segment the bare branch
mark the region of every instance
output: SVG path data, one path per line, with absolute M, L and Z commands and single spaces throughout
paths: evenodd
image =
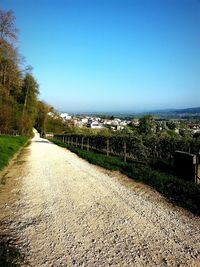
M 12 10 L 7 11 L 0 10 L 0 38 L 4 40 L 13 42 L 17 41 L 17 35 L 18 31 L 15 25 L 15 18 L 14 14 Z

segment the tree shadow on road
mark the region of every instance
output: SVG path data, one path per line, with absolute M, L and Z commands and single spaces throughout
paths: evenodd
M 44 140 L 35 140 L 37 141 L 33 141 L 31 142 L 40 143 L 45 143 L 52 144 L 48 141 Z
M 0 266 L 5 267 L 14 267 L 21 266 L 21 264 L 23 261 L 23 257 L 16 245 L 16 238 L 15 240 L 9 236 L 7 235 L 1 235 L 0 233 Z

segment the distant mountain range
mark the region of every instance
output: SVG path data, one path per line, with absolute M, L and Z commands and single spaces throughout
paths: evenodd
M 200 107 L 195 107 L 193 108 L 176 109 L 171 109 L 161 110 L 145 112 L 142 114 L 148 114 L 163 116 L 161 115 L 166 116 L 170 116 L 174 117 L 175 116 L 179 117 L 196 116 L 200 116 Z
M 174 112 L 178 114 L 182 113 L 195 114 L 200 114 L 200 107 L 196 107 L 194 108 L 190 108 L 182 109 L 174 110 Z

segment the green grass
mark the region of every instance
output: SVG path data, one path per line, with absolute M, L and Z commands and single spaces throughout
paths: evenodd
M 154 169 L 147 165 L 143 165 L 136 163 L 124 163 L 122 158 L 110 156 L 108 158 L 106 155 L 97 153 L 90 151 L 82 150 L 79 148 L 71 145 L 65 144 L 57 140 L 51 139 L 54 143 L 60 146 L 67 148 L 81 157 L 85 159 L 89 162 L 93 164 L 98 165 L 107 169 L 112 170 L 118 170 L 125 174 L 129 177 L 142 182 L 154 188 L 174 203 L 189 210 L 196 214 L 200 214 L 200 185 L 191 182 L 187 182 L 177 178 L 177 177 Z
M 23 146 L 24 146 L 28 139 L 27 137 L 21 136 L 0 136 L 0 170 L 1 170 L 7 165 L 9 161 L 18 150 Z
M 161 171 L 155 170 L 148 166 L 137 166 L 133 164 L 129 164 L 122 172 L 131 178 L 139 180 L 148 185 L 154 188 L 163 195 L 173 202 L 187 209 L 192 212 L 200 215 L 200 186 L 192 182 L 188 182 L 178 178 L 176 176 L 167 174 Z

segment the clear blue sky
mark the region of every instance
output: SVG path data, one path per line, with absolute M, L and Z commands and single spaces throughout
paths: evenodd
M 19 39 L 20 51 L 26 58 L 27 63 L 34 67 L 33 73 L 40 85 L 40 98 L 48 102 L 58 109 L 64 111 L 136 111 L 156 109 L 191 107 L 200 106 L 200 0 L 0 0 L 0 8 L 5 10 L 11 9 L 15 12 L 17 26 L 20 31 Z

